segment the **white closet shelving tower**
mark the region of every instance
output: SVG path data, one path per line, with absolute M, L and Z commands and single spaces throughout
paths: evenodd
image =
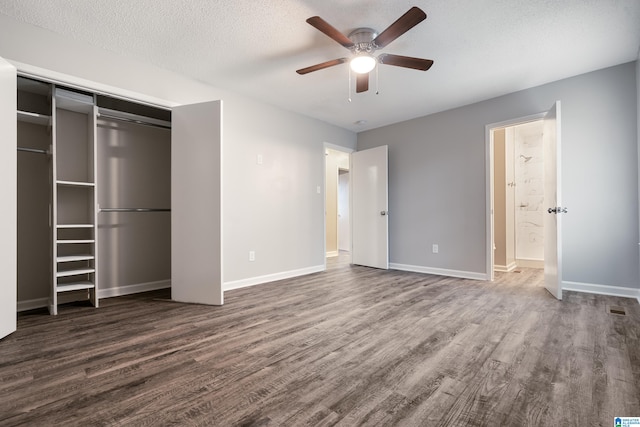
M 86 291 L 88 298 L 94 306 L 98 307 L 97 254 L 98 245 L 97 218 L 96 160 L 96 116 L 97 112 L 93 95 L 68 90 L 60 88 L 55 88 L 53 100 L 53 117 L 52 174 L 54 183 L 52 192 L 53 272 L 50 313 L 57 314 L 58 303 L 65 301 L 65 294 L 71 295 L 80 291 Z

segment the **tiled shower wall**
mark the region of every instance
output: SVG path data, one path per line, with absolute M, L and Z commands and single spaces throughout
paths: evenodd
M 515 211 L 516 259 L 525 260 L 544 260 L 543 234 L 544 196 L 544 190 L 543 181 L 544 171 L 542 137 L 542 122 L 538 121 L 516 126 L 512 134 L 514 141 Z

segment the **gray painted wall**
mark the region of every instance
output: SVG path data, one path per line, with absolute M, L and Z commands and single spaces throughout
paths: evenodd
M 638 182 L 639 192 L 638 196 L 639 212 L 639 222 L 640 220 L 640 50 L 639 48 L 638 57 L 636 63 L 636 81 L 637 103 L 637 139 L 638 147 L 637 145 L 638 157 Z M 639 276 L 638 284 L 638 288 L 640 288 L 640 278 Z M 638 237 L 639 247 L 640 245 L 640 234 Z M 640 259 L 639 257 L 638 267 L 640 270 Z M 639 301 L 640 303 L 640 296 Z
M 638 254 L 638 183 L 636 63 L 632 62 L 563 80 L 455 109 L 361 133 L 358 137 L 358 150 L 387 144 L 389 148 L 390 262 L 429 268 L 439 268 L 484 274 L 487 247 L 485 232 L 486 216 L 485 173 L 485 125 L 543 112 L 557 100 L 562 101 L 562 178 L 563 206 L 569 207 L 563 223 L 563 281 L 639 288 Z M 439 243 L 439 254 L 431 254 L 432 243 Z

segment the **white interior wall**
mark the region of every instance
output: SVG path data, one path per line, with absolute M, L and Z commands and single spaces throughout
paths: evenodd
M 504 271 L 508 270 L 507 257 L 507 246 L 511 243 L 507 241 L 507 225 L 506 216 L 507 210 L 506 197 L 507 191 L 511 189 L 506 179 L 507 161 L 505 153 L 506 146 L 505 141 L 505 137 L 506 129 L 497 129 L 492 131 L 493 147 L 493 209 L 494 213 L 493 218 L 494 242 L 494 269 L 497 271 Z
M 225 107 L 223 126 L 223 226 L 224 280 L 227 288 L 249 285 L 281 277 L 316 271 L 324 266 L 323 239 L 323 199 L 316 187 L 323 188 L 323 141 L 349 148 L 356 148 L 356 134 L 332 125 L 212 87 L 172 72 L 94 47 L 80 41 L 67 39 L 46 30 L 21 23 L 0 15 L 0 56 L 11 60 L 20 69 L 86 85 L 91 88 L 169 106 L 223 99 Z M 249 250 L 256 250 L 256 261 L 248 262 Z M 257 165 L 257 154 L 263 155 L 263 164 Z
M 338 249 L 344 249 L 339 244 L 345 245 L 344 232 L 340 233 L 340 210 L 344 207 L 339 204 L 339 170 L 349 170 L 349 154 L 345 152 L 331 149 L 326 149 L 325 164 L 326 168 L 325 177 L 326 186 L 325 191 L 326 200 L 325 207 L 326 250 L 327 256 L 338 256 Z
M 336 150 L 326 149 L 325 164 L 326 169 L 325 176 L 325 222 L 326 244 L 326 257 L 338 256 L 338 153 Z
M 347 169 L 343 169 L 339 172 L 338 181 L 338 249 L 342 251 L 350 251 L 351 246 L 350 231 L 350 200 L 349 196 L 350 182 L 350 174 Z
M 563 279 L 575 285 L 603 285 L 637 289 L 639 285 L 638 256 L 638 206 L 637 103 L 635 86 L 636 63 L 627 63 L 447 111 L 361 133 L 358 137 L 358 150 L 387 144 L 389 148 L 389 170 L 390 226 L 390 258 L 394 267 L 424 271 L 455 273 L 471 277 L 486 276 L 486 216 L 484 132 L 486 125 L 540 113 L 547 110 L 557 100 L 561 100 L 563 109 L 562 161 L 563 203 L 568 209 L 563 225 Z M 439 254 L 431 253 L 431 244 L 439 243 Z
M 17 290 L 15 284 L 17 280 L 16 266 L 17 262 L 16 228 L 17 212 L 17 154 L 16 147 L 11 143 L 1 143 L 0 149 L 0 198 L 3 202 L 3 207 L 0 211 L 0 233 L 2 240 L 0 247 L 0 268 L 4 274 L 0 283 L 0 338 L 14 332 L 16 328 Z M 0 87 L 3 91 L 0 97 L 0 136 L 3 142 L 15 141 L 17 137 L 17 127 L 15 110 L 17 106 L 17 86 L 15 77 L 16 69 L 9 63 L 0 57 Z M 4 93 L 5 89 L 10 93 Z
M 506 228 L 505 233 L 505 251 L 506 265 L 507 269 L 513 270 L 517 266 L 516 261 L 515 238 L 515 185 L 514 187 L 515 179 L 514 154 L 515 149 L 513 144 L 505 144 L 505 182 L 513 184 L 505 187 L 505 211 L 504 215 Z M 512 127 L 506 129 L 505 135 L 510 132 L 514 132 Z

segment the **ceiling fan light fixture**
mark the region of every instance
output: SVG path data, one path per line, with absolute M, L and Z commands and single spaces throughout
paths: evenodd
M 368 73 L 374 69 L 377 63 L 376 59 L 372 56 L 368 54 L 362 54 L 354 57 L 350 62 L 350 67 L 353 72 L 360 74 L 364 74 Z

